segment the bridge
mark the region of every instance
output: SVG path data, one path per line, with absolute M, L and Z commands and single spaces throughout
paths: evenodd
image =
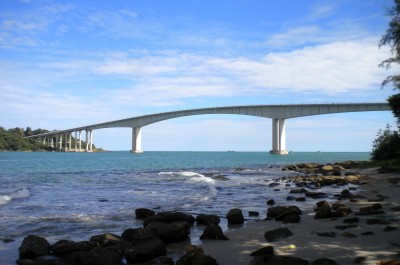
M 54 148 L 64 149 L 66 151 L 85 152 L 92 152 L 93 130 L 108 128 L 124 127 L 132 128 L 132 147 L 131 152 L 136 153 L 143 153 L 142 149 L 141 130 L 144 126 L 165 120 L 186 116 L 212 114 L 225 114 L 244 115 L 268 118 L 272 119 L 272 148 L 270 153 L 275 154 L 287 154 L 285 141 L 286 137 L 285 123 L 286 119 L 308 116 L 338 113 L 376 111 L 387 111 L 392 110 L 387 103 L 325 103 L 323 104 L 297 104 L 275 105 L 259 105 L 237 106 L 218 107 L 193 109 L 159 113 L 106 122 L 78 127 L 65 130 L 56 131 L 30 136 L 25 138 L 36 138 L 44 143 Z M 82 150 L 82 131 L 86 132 L 86 146 Z M 73 132 L 75 134 L 73 147 L 72 136 Z

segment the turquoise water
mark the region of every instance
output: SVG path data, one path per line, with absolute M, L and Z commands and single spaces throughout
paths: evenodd
M 133 154 L 126 152 L 82 153 L 0 153 L 0 239 L 13 239 L 14 243 L 5 243 L 0 241 L 0 265 L 14 264 L 17 254 L 17 249 L 23 237 L 34 234 L 46 237 L 52 243 L 60 239 L 87 240 L 91 235 L 109 232 L 120 234 L 127 228 L 139 227 L 142 223 L 135 221 L 134 210 L 140 207 L 152 208 L 158 211 L 177 210 L 193 214 L 212 213 L 222 217 L 232 208 L 240 208 L 246 213 L 251 210 L 259 211 L 262 217 L 265 217 L 266 201 L 271 198 L 282 204 L 286 203 L 285 199 L 290 188 L 282 184 L 278 192 L 267 186 L 277 178 L 295 173 L 283 172 L 279 166 L 293 163 L 312 162 L 324 163 L 349 160 L 369 160 L 370 153 L 292 153 L 286 156 L 278 156 L 260 152 L 146 152 L 142 154 Z M 196 243 L 199 231 L 194 230 L 191 241 Z M 309 200 L 308 205 L 316 203 Z

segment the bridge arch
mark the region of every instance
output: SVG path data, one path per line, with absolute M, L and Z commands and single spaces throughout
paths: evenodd
M 132 147 L 131 152 L 138 153 L 143 152 L 141 144 L 142 127 L 165 120 L 188 116 L 210 114 L 227 114 L 244 115 L 268 118 L 272 119 L 272 149 L 270 152 L 276 154 L 286 154 L 285 133 L 286 135 L 285 125 L 286 119 L 316 115 L 350 112 L 379 111 L 387 111 L 391 109 L 387 103 L 327 103 L 325 104 L 297 104 L 275 105 L 262 105 L 234 106 L 207 108 L 194 109 L 166 112 L 147 115 L 124 119 L 84 126 L 66 130 L 47 133 L 29 137 L 42 137 L 66 134 L 71 135 L 72 132 L 80 132 L 85 129 L 87 142 L 91 145 L 92 139 L 92 131 L 97 129 L 121 127 L 125 127 L 132 128 Z M 85 151 L 89 151 L 87 145 Z

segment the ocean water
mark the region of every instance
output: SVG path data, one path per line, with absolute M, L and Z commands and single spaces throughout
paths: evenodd
M 286 156 L 278 156 L 260 152 L 146 152 L 142 154 L 132 154 L 128 152 L 84 153 L 26 153 L 2 152 L 0 156 L 0 265 L 14 264 L 18 256 L 18 247 L 25 236 L 32 234 L 43 236 L 53 243 L 60 239 L 87 240 L 93 235 L 108 232 L 120 234 L 127 228 L 141 227 L 141 222 L 135 220 L 134 209 L 144 207 L 158 211 L 179 211 L 196 215 L 201 213 L 216 214 L 222 217 L 221 227 L 228 229 L 224 217 L 231 208 L 241 208 L 248 220 L 248 211 L 260 211 L 260 218 L 265 218 L 267 208 L 266 201 L 272 198 L 279 204 L 287 204 L 286 199 L 289 188 L 283 184 L 273 188 L 269 186 L 276 178 L 296 174 L 292 172 L 283 172 L 280 166 L 294 163 L 313 162 L 324 163 L 351 160 L 369 160 L 370 153 L 292 153 Z M 191 240 L 193 244 L 199 243 L 198 238 L 204 228 L 195 226 L 192 230 Z M 312 206 L 316 201 L 308 200 L 299 204 L 303 207 Z

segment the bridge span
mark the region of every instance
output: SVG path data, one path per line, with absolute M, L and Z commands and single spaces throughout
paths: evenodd
M 147 125 L 166 120 L 186 116 L 212 114 L 230 114 L 254 116 L 268 118 L 272 119 L 272 148 L 270 153 L 275 154 L 287 154 L 285 141 L 286 137 L 285 123 L 286 119 L 317 115 L 351 112 L 382 111 L 390 111 L 389 103 L 325 103 L 321 104 L 296 104 L 274 105 L 259 105 L 237 106 L 217 107 L 193 109 L 159 113 L 112 121 L 45 133 L 26 137 L 29 138 L 36 138 L 54 148 L 65 149 L 65 151 L 74 151 L 79 152 L 81 151 L 92 152 L 93 130 L 107 128 L 125 127 L 132 128 L 132 147 L 131 152 L 135 153 L 139 153 L 143 152 L 141 142 L 141 128 Z M 82 150 L 82 131 L 86 131 L 86 146 Z M 72 146 L 72 133 L 75 133 L 74 146 Z

